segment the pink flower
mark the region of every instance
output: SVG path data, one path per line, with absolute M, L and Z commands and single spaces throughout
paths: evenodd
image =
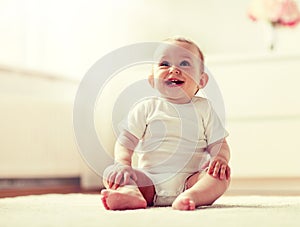
M 253 0 L 251 4 L 250 5 L 248 12 L 248 16 L 254 21 L 259 20 L 263 20 L 268 21 L 274 26 L 294 26 L 298 23 L 300 22 L 300 14 L 299 10 L 295 1 L 291 0 Z

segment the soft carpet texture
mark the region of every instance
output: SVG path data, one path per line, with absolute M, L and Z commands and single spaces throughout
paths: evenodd
M 29 227 L 42 226 L 70 226 L 75 227 L 80 226 L 84 227 L 95 226 L 99 227 L 104 226 L 108 227 L 112 226 L 121 227 L 127 226 L 150 227 L 164 226 L 181 227 L 186 226 L 190 227 L 197 226 L 220 226 L 224 227 L 229 226 L 248 226 L 255 227 L 262 226 L 266 227 L 271 226 L 288 226 L 300 226 L 300 196 L 290 197 L 284 196 L 280 197 L 268 196 L 224 196 L 217 200 L 213 206 L 207 207 L 201 207 L 194 211 L 176 211 L 169 207 L 160 207 L 136 210 L 120 211 L 109 211 L 105 210 L 101 203 L 99 195 L 77 194 L 50 194 L 46 195 L 26 196 L 11 198 L 6 198 L 0 199 L 0 227 L 31 226 Z

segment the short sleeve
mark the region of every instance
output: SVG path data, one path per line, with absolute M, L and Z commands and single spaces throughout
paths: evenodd
M 120 125 L 119 130 L 120 128 L 121 133 L 125 130 L 132 134 L 133 135 L 137 138 L 140 139 L 143 137 L 145 130 L 147 126 L 146 120 L 147 116 L 147 108 L 144 102 L 138 102 L 131 108 L 127 116 L 122 122 Z
M 205 134 L 207 141 L 207 145 L 209 145 L 215 142 L 228 136 L 229 135 L 225 128 L 224 128 L 223 124 L 217 114 L 214 110 L 209 102 L 208 103 L 208 107 L 207 118 L 205 121 Z

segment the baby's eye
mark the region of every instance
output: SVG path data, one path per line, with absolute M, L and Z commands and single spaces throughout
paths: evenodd
M 187 61 L 185 60 L 181 62 L 180 65 L 181 66 L 190 66 L 191 64 Z
M 159 66 L 170 66 L 170 63 L 167 61 L 163 61 L 159 63 Z

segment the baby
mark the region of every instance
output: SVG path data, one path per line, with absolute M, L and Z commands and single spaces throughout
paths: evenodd
M 170 206 L 177 210 L 194 210 L 197 206 L 210 205 L 226 191 L 230 182 L 230 168 L 228 164 L 230 157 L 230 151 L 226 141 L 227 133 L 214 110 L 207 99 L 194 95 L 201 89 L 205 87 L 208 81 L 208 76 L 204 71 L 204 57 L 198 46 L 193 42 L 184 38 L 169 38 L 157 49 L 155 56 L 158 63 L 153 66 L 152 73 L 148 79 L 151 86 L 159 91 L 160 96 L 146 98 L 135 104 L 128 114 L 127 123 L 116 143 L 114 154 L 115 164 L 105 169 L 103 182 L 106 188 L 101 191 L 101 199 L 105 208 L 111 210 L 140 209 L 149 206 Z M 132 167 L 132 158 L 134 152 L 138 156 L 137 167 Z

